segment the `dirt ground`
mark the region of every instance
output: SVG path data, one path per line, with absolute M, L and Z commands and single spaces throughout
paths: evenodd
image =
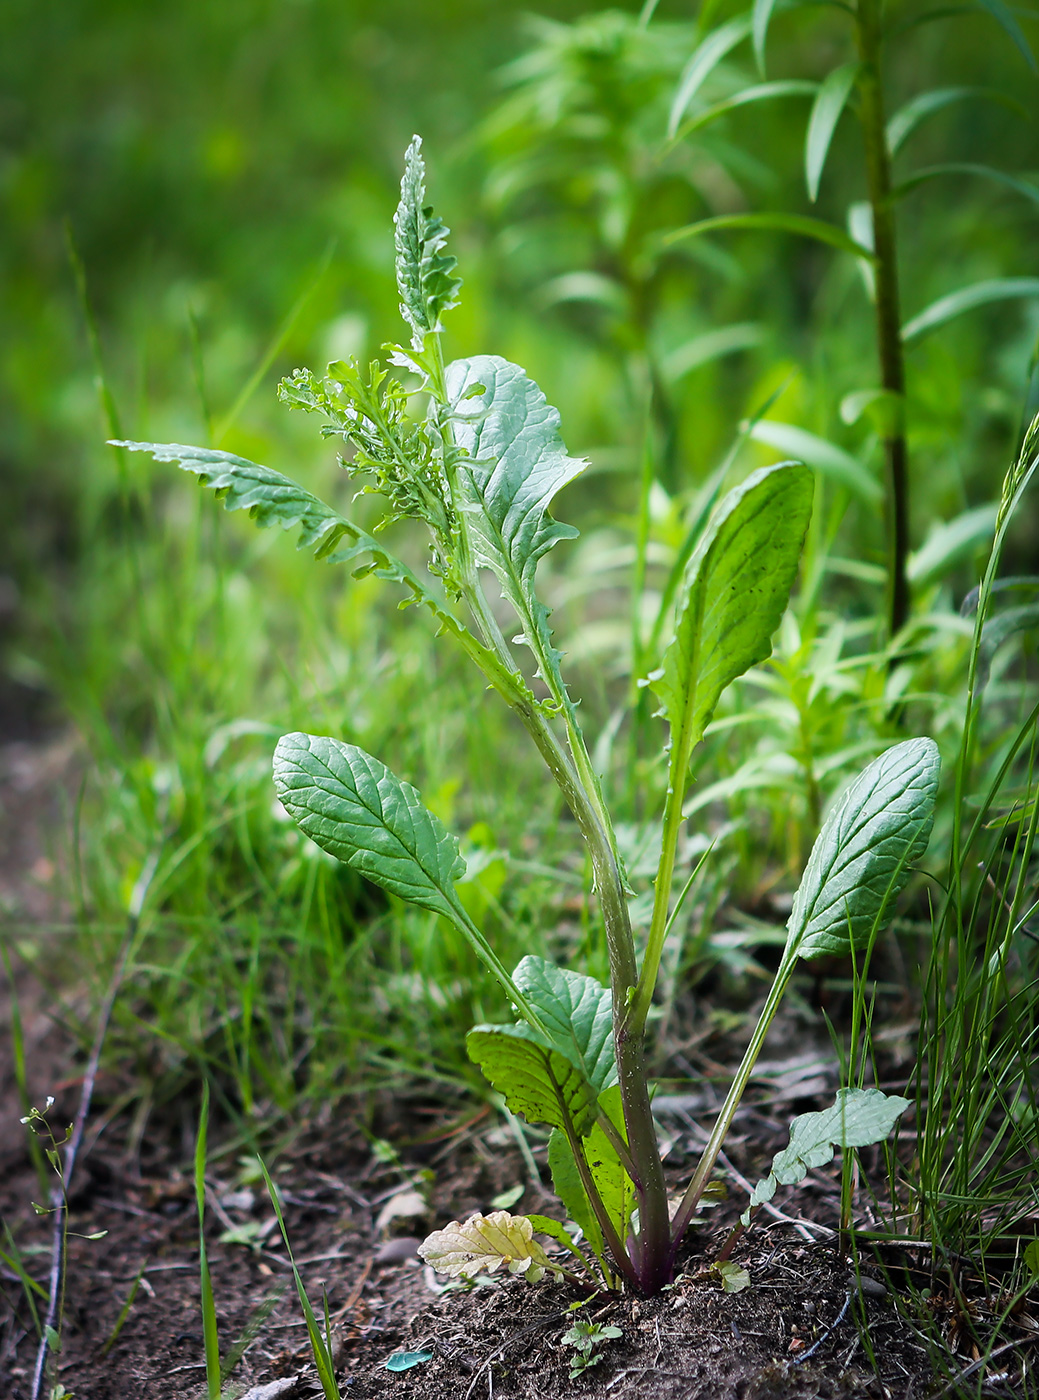
M 778 1059 L 734 1124 L 724 1168 L 736 1186 L 732 1199 L 705 1217 L 674 1285 L 656 1298 L 581 1294 L 569 1285 L 508 1279 L 450 1290 L 415 1255 L 424 1233 L 492 1206 L 502 1194 L 524 1187 L 512 1210 L 554 1213 L 554 1198 L 531 1182 L 512 1133 L 477 1103 L 432 1104 L 403 1095 L 378 1106 L 377 1134 L 397 1146 L 397 1157 L 373 1146 L 342 1113 L 307 1125 L 274 1165 L 293 1250 L 314 1305 L 326 1298 L 343 1397 L 405 1396 L 418 1400 L 618 1396 L 660 1400 L 761 1400 L 767 1397 L 922 1397 L 1019 1394 L 1032 1362 L 1039 1321 L 1022 1308 L 1009 1347 L 985 1360 L 985 1320 L 1001 1306 L 998 1284 L 962 1285 L 955 1304 L 924 1257 L 853 1261 L 836 1234 L 838 1195 L 835 1172 L 813 1173 L 784 1218 L 763 1216 L 733 1257 L 749 1273 L 749 1287 L 728 1293 L 709 1264 L 740 1210 L 740 1178 L 755 1174 L 783 1142 L 790 1112 L 818 1106 L 834 1088 L 810 1057 Z M 102 1076 L 70 1195 L 67 1290 L 55 1379 L 79 1400 L 193 1400 L 206 1394 L 198 1261 L 198 1231 L 189 1149 L 179 1125 L 151 1123 L 147 1141 L 134 1147 L 128 1124 L 105 1113 L 106 1085 Z M 285 1246 L 254 1160 L 243 1144 L 222 1137 L 217 1123 L 211 1136 L 207 1236 L 222 1354 L 239 1353 L 224 1394 L 256 1400 L 303 1400 L 320 1394 Z M 0 1213 L 10 1231 L 0 1248 L 0 1398 L 28 1400 L 38 1343 L 29 1298 L 13 1264 L 12 1238 L 29 1275 L 45 1284 L 53 1231 L 51 1218 L 31 1210 L 41 1193 L 29 1159 L 13 1077 L 10 990 L 5 981 L 0 1011 Z M 53 862 L 45 837 L 55 818 L 53 795 L 76 769 L 74 744 L 53 736 L 0 745 L 0 900 L 8 938 L 28 921 L 54 919 Z M 16 976 L 32 1101 L 56 1094 L 52 1123 L 71 1122 L 79 1099 L 82 1063 L 38 984 L 23 972 Z M 694 1096 L 664 1095 L 656 1103 L 675 1186 L 690 1172 L 712 1107 Z M 562 1339 L 577 1318 L 619 1330 L 596 1350 L 597 1363 L 571 1379 L 574 1351 Z M 386 1368 L 398 1353 L 412 1353 L 407 1370 Z M 945 1347 L 937 1376 L 933 1354 Z

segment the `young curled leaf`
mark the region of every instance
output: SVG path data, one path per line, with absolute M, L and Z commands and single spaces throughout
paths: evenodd
M 874 1089 L 845 1088 L 838 1091 L 834 1104 L 828 1109 L 796 1116 L 791 1124 L 789 1145 L 774 1157 L 769 1176 L 759 1181 L 741 1218 L 743 1225 L 749 1225 L 752 1211 L 759 1205 L 771 1200 L 779 1185 L 796 1185 L 804 1179 L 808 1171 L 831 1161 L 836 1147 L 861 1147 L 883 1141 L 892 1130 L 898 1118 L 910 1104 L 910 1100 Z
M 439 330 L 441 313 L 455 307 L 461 280 L 453 273 L 458 260 L 443 251 L 449 230 L 425 203 L 425 166 L 421 154 L 421 137 L 415 136 L 407 149 L 400 201 L 394 218 L 397 280 L 403 319 L 413 328 L 415 349 L 422 349 L 425 334 Z
M 504 1263 L 510 1273 L 523 1275 L 531 1282 L 538 1282 L 548 1272 L 558 1279 L 560 1271 L 533 1237 L 534 1231 L 531 1221 L 526 1216 L 514 1216 L 505 1211 L 497 1211 L 487 1215 L 473 1215 L 465 1222 L 452 1221 L 445 1228 L 430 1235 L 419 1248 L 418 1254 L 438 1272 L 454 1277 L 471 1278 L 482 1272 L 495 1273 Z

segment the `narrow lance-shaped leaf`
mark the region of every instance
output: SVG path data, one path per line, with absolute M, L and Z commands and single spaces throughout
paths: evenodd
M 899 1117 L 910 1104 L 910 1100 L 873 1089 L 844 1088 L 839 1090 L 834 1104 L 828 1109 L 796 1116 L 792 1122 L 788 1146 L 775 1156 L 768 1176 L 759 1181 L 741 1218 L 743 1224 L 748 1225 L 755 1207 L 771 1200 L 779 1185 L 796 1185 L 804 1179 L 808 1171 L 831 1161 L 836 1147 L 862 1147 L 883 1141 L 890 1133 Z
M 406 153 L 400 200 L 395 216 L 396 274 L 403 318 L 412 327 L 414 348 L 421 349 L 426 334 L 440 329 L 440 315 L 455 306 L 461 281 L 454 273 L 458 260 L 442 252 L 449 231 L 425 202 L 425 168 L 421 153 L 421 138 L 415 135 Z
M 715 216 L 681 227 L 664 236 L 661 243 L 665 246 L 707 233 L 724 229 L 774 231 L 809 237 L 872 263 L 876 260 L 872 249 L 848 235 L 843 229 L 825 220 L 791 213 L 769 211 Z
M 676 94 L 671 107 L 668 126 L 668 138 L 674 137 L 680 123 L 694 96 L 710 74 L 731 50 L 751 32 L 752 22 L 750 16 L 740 16 L 729 21 L 707 35 L 692 54 L 681 76 Z
M 909 880 L 913 863 L 926 849 L 932 828 L 941 761 L 936 744 L 928 738 L 916 738 L 897 744 L 880 755 L 851 784 L 829 814 L 816 841 L 794 901 L 788 925 L 787 951 L 806 960 L 826 954 L 842 954 L 865 943 L 888 907 Z
M 691 746 L 699 741 L 723 690 L 731 681 L 771 654 L 771 639 L 785 610 L 811 513 L 813 490 L 812 472 L 800 465 L 784 465 L 758 470 L 726 497 L 692 561 L 689 584 L 680 606 L 675 636 L 665 654 L 663 668 L 650 683 L 661 700 L 672 731 L 672 763 L 686 763 Z
M 892 115 L 887 124 L 886 134 L 889 153 L 894 156 L 908 138 L 924 120 L 953 103 L 977 98 L 998 102 L 1027 117 L 1027 109 L 1010 96 L 997 89 L 966 86 L 955 86 L 928 91 L 918 94 Z
M 903 344 L 915 343 L 927 334 L 967 311 L 999 300 L 1039 297 L 1039 278 L 1022 277 L 985 280 L 941 297 L 903 326 L 901 333 Z
M 842 65 L 828 74 L 821 84 L 810 114 L 805 143 L 805 175 L 809 198 L 813 203 L 817 198 L 822 174 L 835 130 L 859 73 L 861 64 L 853 62 Z
M 534 595 L 537 561 L 559 541 L 576 537 L 576 529 L 553 520 L 548 508 L 555 495 L 584 469 L 586 462 L 568 456 L 560 434 L 558 411 L 549 405 L 539 387 L 517 366 L 497 356 L 479 356 L 450 363 L 445 374 L 449 400 L 462 406 L 452 423 L 455 442 L 467 455 L 460 463 L 463 485 L 463 508 L 467 511 L 477 563 L 494 571 L 505 596 L 533 635 L 529 638 L 543 667 L 550 669 L 544 680 L 562 690 L 558 669 L 559 654 L 552 648 L 547 609 Z M 478 386 L 484 386 L 481 393 L 465 398 Z

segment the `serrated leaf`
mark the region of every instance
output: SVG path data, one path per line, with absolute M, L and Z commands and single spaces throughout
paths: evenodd
M 511 1274 L 523 1274 L 530 1282 L 538 1282 L 547 1271 L 558 1277 L 560 1272 L 533 1237 L 532 1223 L 527 1217 L 510 1215 L 507 1211 L 497 1211 L 485 1216 L 473 1215 L 464 1224 L 454 1220 L 442 1230 L 432 1233 L 419 1248 L 418 1254 L 438 1272 L 454 1277 L 472 1278 L 480 1272 L 495 1273 L 504 1263 Z
M 759 212 L 714 216 L 680 228 L 666 235 L 662 241 L 665 246 L 713 231 L 727 229 L 759 230 L 790 233 L 820 241 L 872 264 L 875 260 L 873 250 L 853 239 L 838 226 L 823 220 L 801 215 L 778 212 Z
M 291 479 L 271 469 L 223 451 L 186 445 L 119 441 L 110 445 L 149 453 L 158 461 L 171 463 L 194 475 L 218 493 L 228 511 L 245 509 L 259 527 L 301 528 L 296 548 L 313 548 L 317 557 L 335 563 L 367 560 L 378 577 L 403 584 L 417 601 L 428 607 L 445 627 L 457 634 L 460 626 L 410 568 L 386 550 L 380 542 Z
M 936 744 L 928 738 L 916 738 L 897 744 L 876 758 L 851 784 L 829 814 L 816 841 L 794 900 L 788 926 L 787 950 L 807 960 L 826 954 L 842 954 L 865 943 L 886 909 L 909 880 L 913 862 L 926 850 L 933 822 L 941 759 Z
M 621 1240 L 626 1239 L 635 1202 L 634 1187 L 612 1144 L 597 1121 L 581 1145 L 593 1181 L 602 1203 Z M 550 1138 L 548 1157 L 554 1188 L 574 1222 L 579 1225 L 597 1254 L 602 1254 L 603 1244 L 601 1232 L 582 1182 L 568 1141 L 563 1133 L 556 1129 Z M 623 1139 L 626 1140 L 619 1086 L 614 1085 L 601 1096 L 599 1104 Z
M 941 297 L 903 326 L 901 332 L 903 344 L 914 343 L 927 334 L 967 311 L 986 304 L 1002 300 L 1039 297 L 1039 278 L 1023 277 L 985 280 Z
M 425 202 L 425 168 L 421 153 L 421 137 L 415 136 L 407 149 L 399 205 L 394 216 L 397 278 L 401 315 L 414 331 L 413 345 L 420 350 L 426 334 L 439 330 L 441 314 L 456 305 L 461 279 L 453 274 L 458 260 L 442 253 L 449 231 Z
M 755 1186 L 747 1209 L 740 1218 L 748 1226 L 752 1211 L 759 1205 L 771 1200 L 779 1185 L 796 1185 L 804 1179 L 808 1171 L 831 1161 L 836 1147 L 862 1147 L 883 1141 L 888 1136 L 902 1112 L 910 1105 L 910 1100 L 873 1089 L 844 1088 L 838 1091 L 834 1105 L 825 1110 L 796 1116 L 792 1122 L 788 1146 L 775 1156 L 769 1174 Z
M 557 542 L 576 537 L 576 529 L 553 520 L 548 508 L 557 492 L 585 469 L 586 462 L 568 456 L 560 434 L 558 411 L 549 405 L 537 384 L 519 367 L 497 356 L 479 356 L 451 363 L 445 372 L 449 401 L 462 405 L 453 420 L 454 443 L 468 455 L 460 464 L 476 562 L 495 573 L 504 595 L 531 631 L 539 658 L 558 675 L 558 654 L 552 647 L 547 608 L 537 600 L 534 589 L 537 563 Z M 483 392 L 471 394 L 479 384 Z
M 523 1116 L 531 1123 L 544 1123 L 564 1130 L 569 1122 L 579 1135 L 587 1133 L 594 1122 L 596 1110 L 596 1094 L 579 1065 L 545 1036 L 526 1024 L 504 1026 L 478 1025 L 466 1037 L 467 1052 L 489 1081 L 503 1096 L 510 1111 Z
M 883 489 L 855 457 L 838 446 L 797 426 L 762 418 L 751 427 L 749 435 L 755 441 L 766 444 L 787 455 L 801 461 L 848 489 L 861 499 L 870 503 L 880 502 Z
M 849 62 L 831 71 L 821 84 L 810 114 L 805 141 L 805 177 L 809 198 L 814 203 L 817 199 L 820 181 L 835 130 L 861 68 L 859 62 Z
M 674 638 L 665 654 L 662 669 L 650 684 L 660 698 L 672 732 L 672 761 L 684 763 L 693 744 L 698 742 L 726 685 L 771 654 L 771 638 L 782 617 L 795 576 L 811 510 L 814 485 L 811 471 L 801 465 L 785 465 L 758 470 L 724 499 L 695 554 L 678 616 Z
M 358 747 L 330 738 L 293 732 L 279 739 L 274 756 L 274 782 L 280 801 L 303 832 L 321 848 L 399 898 L 453 918 L 459 906 L 453 883 L 466 873 L 457 840 L 424 805 L 416 788 L 395 776 L 384 764 Z
M 682 118 L 696 93 L 710 74 L 728 53 L 751 32 L 752 22 L 750 16 L 740 16 L 729 21 L 707 35 L 695 49 L 684 69 L 669 113 L 668 138 L 674 137 Z
M 580 1068 L 597 1096 L 616 1079 L 616 1071 L 612 1027 L 612 994 L 594 978 L 561 968 L 543 958 L 529 955 L 522 959 L 514 971 L 512 979 L 538 1013 L 545 1030 L 553 1042 Z

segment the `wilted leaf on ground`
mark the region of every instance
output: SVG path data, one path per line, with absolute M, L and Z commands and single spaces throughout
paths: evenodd
M 533 1237 L 533 1225 L 525 1216 L 513 1216 L 503 1210 L 486 1216 L 474 1215 L 464 1223 L 453 1221 L 444 1229 L 431 1234 L 419 1249 L 420 1256 L 438 1272 L 455 1277 L 471 1278 L 481 1272 L 494 1273 L 505 1263 L 510 1273 L 522 1273 L 531 1282 L 540 1281 L 546 1271 L 558 1276 L 559 1271 Z

